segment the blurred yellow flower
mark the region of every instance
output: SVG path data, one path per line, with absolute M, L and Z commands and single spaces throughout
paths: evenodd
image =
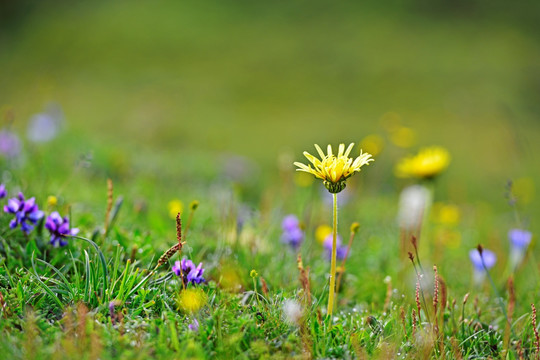
M 453 226 L 458 224 L 460 220 L 461 214 L 458 206 L 450 204 L 445 204 L 439 203 L 434 205 L 434 209 L 435 221 L 441 224 Z
M 419 153 L 416 156 L 404 158 L 398 163 L 395 169 L 396 176 L 404 178 L 413 177 L 427 179 L 432 178 L 439 174 L 448 167 L 450 160 L 450 156 L 447 150 L 441 147 L 435 146 L 427 148 L 421 149 Z
M 414 145 L 416 141 L 416 136 L 415 132 L 411 128 L 405 127 L 400 127 L 391 134 L 390 139 L 396 146 L 404 148 L 408 148 Z
M 354 145 L 352 142 L 345 151 L 345 144 L 340 144 L 337 155 L 333 155 L 332 146 L 328 144 L 326 156 L 317 144 L 314 145 L 321 158 L 320 160 L 307 152 L 303 153 L 306 158 L 313 164 L 314 168 L 299 162 L 293 162 L 298 167 L 297 171 L 303 171 L 312 174 L 316 177 L 323 180 L 325 187 L 332 193 L 338 193 L 345 188 L 345 180 L 360 171 L 361 167 L 368 164 L 372 161 L 371 154 L 360 152 L 360 155 L 355 159 L 348 157 Z
M 172 219 L 176 219 L 177 214 L 183 212 L 183 206 L 184 208 L 183 202 L 178 199 L 173 199 L 168 203 L 168 207 L 169 215 Z
M 384 146 L 384 141 L 382 137 L 378 135 L 374 134 L 367 136 L 361 140 L 360 145 L 361 148 L 366 150 L 366 152 L 371 154 L 374 156 L 378 155 L 382 150 Z
M 189 313 L 194 313 L 201 309 L 205 305 L 207 301 L 207 297 L 203 290 L 196 288 L 194 289 L 191 288 L 180 291 L 177 298 L 177 303 L 178 309 L 184 312 Z
M 58 201 L 57 197 L 53 195 L 49 195 L 47 199 L 47 204 L 49 207 L 53 207 L 57 205 Z
M 332 234 L 332 227 L 331 227 L 327 225 L 321 225 L 317 227 L 315 233 L 315 237 L 318 242 L 322 244 L 329 235 Z

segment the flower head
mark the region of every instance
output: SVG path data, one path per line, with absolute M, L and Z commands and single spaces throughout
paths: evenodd
M 521 264 L 525 257 L 527 250 L 532 238 L 532 233 L 528 231 L 519 229 L 513 229 L 509 231 L 508 236 L 511 244 L 510 255 L 509 257 L 512 268 L 515 269 Z
M 188 283 L 197 284 L 202 283 L 206 281 L 203 276 L 205 270 L 202 266 L 202 261 L 196 268 L 192 261 L 184 258 L 180 261 L 176 261 L 172 268 L 172 270 L 177 276 L 181 276 L 184 284 L 187 285 Z
M 39 210 L 38 206 L 35 203 L 35 198 L 25 199 L 23 194 L 19 193 L 17 197 L 8 200 L 8 204 L 4 206 L 4 212 L 14 214 L 15 218 L 10 223 L 10 228 L 13 229 L 20 225 L 23 232 L 27 234 L 33 229 L 35 225 L 43 216 L 43 212 Z
M 6 197 L 7 196 L 7 192 L 5 188 L 5 185 L 4 184 L 0 184 L 0 199 L 2 199 Z
M 337 234 L 336 243 L 336 259 L 338 260 L 342 260 L 346 257 L 347 253 L 347 246 L 343 246 L 341 237 Z M 328 257 L 328 259 L 330 259 L 332 254 L 332 249 L 333 235 L 329 234 L 325 239 L 323 243 L 323 245 L 327 253 Z
M 8 158 L 15 158 L 20 154 L 21 150 L 21 142 L 16 134 L 8 130 L 2 130 L 0 133 L 0 154 Z
M 301 228 L 300 223 L 298 219 L 295 215 L 287 215 L 282 222 L 282 230 L 283 230 L 281 238 L 282 242 L 289 245 L 296 250 L 302 242 L 304 238 L 304 233 Z
M 528 231 L 519 229 L 513 229 L 509 231 L 508 236 L 512 246 L 521 249 L 526 249 L 530 243 L 532 238 L 532 233 Z
M 200 310 L 207 302 L 207 295 L 200 289 L 193 289 L 189 288 L 181 291 L 178 295 L 177 301 L 178 309 L 183 311 L 187 313 L 194 313 Z
M 67 240 L 65 239 L 69 236 L 76 236 L 79 232 L 79 228 L 70 228 L 69 218 L 65 217 L 61 217 L 58 212 L 55 211 L 48 216 L 46 220 L 45 226 L 49 231 L 51 235 L 50 244 L 55 247 L 59 247 L 67 245 Z
M 441 147 L 434 146 L 432 147 L 422 149 L 416 156 L 408 157 L 401 160 L 397 165 L 395 171 L 397 176 L 405 178 L 412 177 L 427 179 L 433 178 L 447 168 L 450 162 L 450 156 L 447 150 Z
M 482 253 L 480 253 L 478 249 L 474 249 L 469 252 L 469 256 L 475 270 L 482 272 L 485 270 L 484 265 L 486 269 L 492 268 L 495 264 L 497 259 L 495 254 L 491 251 L 486 249 L 482 249 Z
M 315 157 L 307 152 L 302 153 L 312 163 L 307 165 L 299 162 L 293 163 L 298 167 L 297 171 L 303 171 L 312 174 L 317 178 L 321 179 L 330 193 L 338 193 L 344 189 L 346 185 L 346 180 L 360 170 L 363 165 L 368 165 L 370 161 L 373 161 L 370 154 L 360 151 L 360 155 L 355 159 L 348 157 L 355 143 L 351 143 L 345 150 L 345 144 L 340 144 L 337 155 L 333 154 L 331 144 L 327 148 L 327 153 L 326 155 L 316 143 L 315 147 L 321 159 Z

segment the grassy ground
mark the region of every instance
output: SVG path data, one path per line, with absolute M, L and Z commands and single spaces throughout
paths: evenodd
M 1 180 L 12 198 L 20 189 L 48 214 L 55 210 L 68 217 L 84 239 L 71 238 L 67 247 L 51 248 L 48 231 L 41 224 L 26 237 L 19 229 L 9 230 L 10 214 L 0 213 L 0 348 L 6 358 L 170 359 L 177 358 L 532 358 L 539 355 L 531 304 L 539 305 L 536 236 L 522 265 L 513 273 L 510 268 L 507 230 L 520 226 L 537 234 L 540 229 L 533 219 L 540 215 L 535 193 L 539 185 L 537 103 L 539 41 L 529 16 L 475 9 L 433 9 L 421 3 L 380 8 L 374 5 L 289 4 L 135 2 L 115 2 L 34 8 L 32 13 L 3 27 L 0 39 L 0 107 L 12 130 L 23 137 L 29 117 L 51 100 L 63 106 L 68 128 L 46 145 L 25 141 L 22 155 L 14 161 L 0 157 Z M 351 223 L 360 222 L 343 275 L 334 319 L 326 318 L 329 263 L 316 234 L 320 225 L 331 225 L 332 210 L 322 185 L 295 175 L 292 163 L 315 143 L 361 142 L 369 134 L 379 135 L 383 144 L 375 162 L 351 179 L 339 206 L 339 233 L 347 243 Z M 434 204 L 425 219 L 419 244 L 422 280 L 417 301 L 415 269 L 400 247 L 400 230 L 396 222 L 399 192 L 413 182 L 395 178 L 393 168 L 401 157 L 431 143 L 447 147 L 453 157 L 449 168 L 431 186 Z M 495 252 L 499 260 L 481 286 L 474 285 L 468 252 L 479 244 Z M 170 268 L 182 256 L 204 264 L 206 283 L 185 289 Z M 184 249 L 155 271 L 159 257 L 176 242 L 176 223 L 167 206 L 174 198 L 183 201 Z M 297 252 L 281 243 L 281 221 L 286 214 L 295 214 L 304 224 L 305 240 Z M 508 205 L 506 180 L 513 179 L 517 206 Z M 108 211 L 107 179 L 113 179 L 112 211 Z M 401 131 L 406 128 L 415 135 L 411 142 Z M 188 208 L 192 200 L 200 201 L 196 212 Z M 308 274 L 298 270 L 298 253 Z M 435 291 L 434 264 L 437 268 L 439 289 Z M 54 206 L 46 201 L 51 194 L 59 200 Z M 197 319 L 198 332 L 189 328 Z

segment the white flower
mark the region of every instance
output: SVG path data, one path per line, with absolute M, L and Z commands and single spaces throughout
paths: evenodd
M 300 320 L 303 314 L 303 311 L 301 306 L 297 301 L 290 299 L 288 299 L 283 302 L 283 311 L 285 318 L 285 320 L 291 324 L 295 325 L 299 325 Z
M 400 227 L 409 230 L 415 230 L 420 228 L 425 213 L 430 199 L 430 192 L 423 186 L 417 185 L 413 185 L 403 189 L 400 196 L 398 215 L 398 222 Z

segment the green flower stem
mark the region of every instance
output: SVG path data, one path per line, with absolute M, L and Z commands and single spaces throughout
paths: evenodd
M 331 325 L 331 319 L 333 311 L 334 303 L 335 290 L 336 276 L 336 263 L 337 241 L 337 194 L 333 192 L 333 233 L 332 252 L 331 263 L 330 284 L 329 291 L 328 306 L 327 313 L 330 319 L 330 327 Z

